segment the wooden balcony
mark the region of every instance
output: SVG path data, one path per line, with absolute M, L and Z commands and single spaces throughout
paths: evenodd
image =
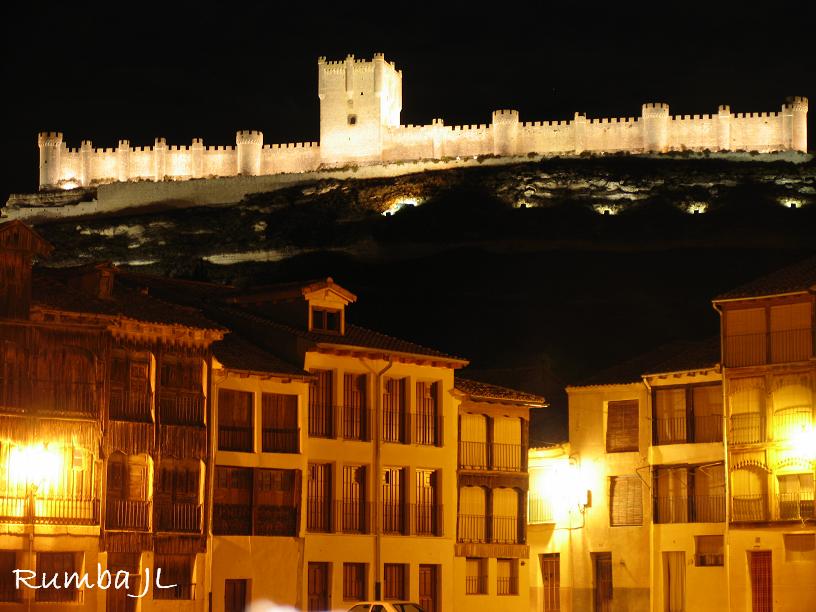
M 518 444 L 495 443 L 491 444 L 483 442 L 459 441 L 459 468 L 465 470 L 490 470 L 506 472 L 517 472 L 525 470 L 525 458 L 522 452 L 522 446 Z
M 99 525 L 99 499 L 49 498 L 34 498 L 30 497 L 0 497 L 0 523 L 44 524 L 51 525 Z
M 731 522 L 760 522 L 769 520 L 768 503 L 767 496 L 762 494 L 754 494 L 750 495 L 732 495 L 732 505 Z
M 255 507 L 254 518 L 253 524 L 254 528 L 253 534 L 265 536 L 289 536 L 293 537 L 298 535 L 299 507 L 262 505 Z
M 229 426 L 219 425 L 218 430 L 218 450 L 222 451 L 245 452 L 253 452 L 254 434 L 253 426 Z
M 278 429 L 264 428 L 262 431 L 262 452 L 291 453 L 300 453 L 299 445 L 300 433 L 300 429 Z
M 778 495 L 779 511 L 779 518 L 782 520 L 797 520 L 812 519 L 816 518 L 816 513 L 814 503 L 814 493 L 812 490 L 793 493 L 781 493 Z
M 768 333 L 759 333 L 725 336 L 724 359 L 726 367 L 742 367 L 793 362 L 806 361 L 814 356 L 813 349 L 813 330 L 809 328 L 775 331 Z
M 215 504 L 213 507 L 213 524 L 212 529 L 214 535 L 252 535 L 252 508 L 250 505 L 228 504 Z
M 127 421 L 148 423 L 152 421 L 151 407 L 152 401 L 152 393 L 149 392 L 145 393 L 135 392 L 127 393 L 121 388 L 112 388 L 110 392 L 109 407 L 109 418 L 113 420 Z
M 202 505 L 194 503 L 183 503 L 175 502 L 173 503 L 156 503 L 155 508 L 155 521 L 157 531 L 168 532 L 200 533 L 201 529 Z
M 151 502 L 142 500 L 122 500 L 109 498 L 106 503 L 106 507 L 105 528 L 111 530 L 149 531 L 150 527 Z
M 202 394 L 196 391 L 168 390 L 163 390 L 160 395 L 159 404 L 160 421 L 165 424 L 176 425 L 185 425 L 200 426 L 204 425 L 204 399 Z

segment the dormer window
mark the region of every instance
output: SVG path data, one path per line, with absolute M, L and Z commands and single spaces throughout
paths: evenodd
M 312 331 L 317 331 L 333 333 L 341 333 L 341 310 L 313 307 L 312 310 L 312 323 L 311 327 Z

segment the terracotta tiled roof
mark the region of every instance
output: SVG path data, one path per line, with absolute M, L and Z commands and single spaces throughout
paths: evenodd
M 506 401 L 511 401 L 515 403 L 538 404 L 542 405 L 546 404 L 545 397 L 505 387 L 463 378 L 455 377 L 454 384 L 455 389 L 460 392 L 473 398 Z
M 578 387 L 633 383 L 642 381 L 643 375 L 713 368 L 720 363 L 720 353 L 719 336 L 700 341 L 679 341 L 664 345 L 654 350 L 622 362 L 595 374 L 572 386 Z
M 214 355 L 226 368 L 236 370 L 277 374 L 298 377 L 312 377 L 309 373 L 256 346 L 247 340 L 234 333 L 229 333 L 221 340 L 213 343 L 212 347 Z
M 140 321 L 161 324 L 173 324 L 202 329 L 225 329 L 203 316 L 197 309 L 168 303 L 119 285 L 115 285 L 111 298 L 101 299 L 82 291 L 67 286 L 43 270 L 35 270 L 32 281 L 32 300 L 34 304 L 66 311 L 109 316 L 121 316 Z
M 748 298 L 799 292 L 816 291 L 816 255 L 787 267 L 768 274 L 722 294 L 716 297 L 714 301 Z

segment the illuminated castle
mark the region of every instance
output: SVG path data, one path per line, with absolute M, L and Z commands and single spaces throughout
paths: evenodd
M 732 113 L 728 106 L 720 106 L 716 115 L 670 115 L 667 103 L 644 103 L 639 117 L 590 119 L 578 112 L 571 121 L 520 122 L 517 110 L 494 110 L 490 124 L 458 126 L 446 126 L 442 119 L 434 119 L 430 125 L 401 125 L 402 73 L 381 54 L 375 54 L 372 60 L 359 60 L 350 55 L 342 62 L 318 58 L 320 113 L 320 143 L 265 144 L 261 131 L 238 131 L 235 146 L 205 146 L 201 138 L 194 139 L 190 146 L 168 146 L 164 138 L 156 138 L 153 147 L 131 147 L 129 140 L 120 140 L 116 148 L 96 149 L 85 139 L 78 148 L 67 148 L 61 133 L 47 132 L 39 133 L 39 189 L 67 188 L 133 180 L 181 180 L 222 176 L 251 176 L 306 172 L 351 164 L 368 164 L 487 155 L 505 156 L 626 152 L 711 151 L 806 152 L 808 100 L 803 97 L 792 97 L 775 113 Z

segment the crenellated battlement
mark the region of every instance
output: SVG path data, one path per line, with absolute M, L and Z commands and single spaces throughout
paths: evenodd
M 492 111 L 489 124 L 447 125 L 440 116 L 423 125 L 401 124 L 402 73 L 378 51 L 369 59 L 356 58 L 351 53 L 339 61 L 318 57 L 318 95 L 321 107 L 320 142 L 265 143 L 262 130 L 237 130 L 234 145 L 206 146 L 202 138 L 193 138 L 190 145 L 168 144 L 164 138 L 156 138 L 153 145 L 132 147 L 130 139 L 120 139 L 114 148 L 95 148 L 90 140 L 82 140 L 78 148 L 67 148 L 62 132 L 41 132 L 36 136 L 40 152 L 40 189 L 48 189 L 71 185 L 85 186 L 115 181 L 146 180 L 157 181 L 314 171 L 320 166 L 468 157 L 491 154 L 501 156 L 563 154 L 689 150 L 734 151 L 806 151 L 808 98 L 800 96 L 788 97 L 778 112 L 731 112 L 730 105 L 719 105 L 715 114 L 671 114 L 668 102 L 649 102 L 642 105 L 638 117 L 590 117 L 578 111 L 570 120 L 522 121 L 516 109 L 500 109 Z

